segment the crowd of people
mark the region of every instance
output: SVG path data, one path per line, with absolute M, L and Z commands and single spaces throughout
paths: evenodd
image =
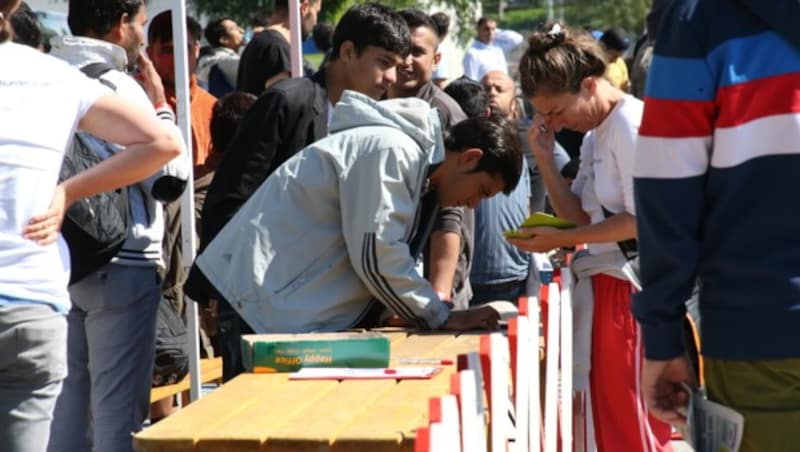
M 323 0 L 298 2 L 302 39 L 312 37 L 326 54 L 318 69 L 306 62 L 303 77 L 291 78 L 289 1 L 276 0 L 272 14 L 258 13 L 247 31 L 229 17 L 211 18 L 204 27 L 191 17 L 175 18 L 169 10 L 149 18 L 144 0 L 69 0 L 69 35 L 43 43 L 33 12 L 18 0 L 0 0 L 0 403 L 0 449 L 14 451 L 132 451 L 131 434 L 173 411 L 172 402 L 151 405 L 158 317 L 165 306 L 184 316 L 186 296 L 202 305 L 203 354 L 222 356 L 224 381 L 244 372 L 240 336 L 251 333 L 303 333 L 397 325 L 428 330 L 496 329 L 500 315 L 487 302 L 525 297 L 534 253 L 575 250 L 567 269 L 574 277 L 575 387 L 588 393 L 598 451 L 669 451 L 674 425 L 685 423 L 686 388 L 704 379 L 709 397 L 741 412 L 745 418 L 743 451 L 792 450 L 800 413 L 800 366 L 794 322 L 800 298 L 796 283 L 800 267 L 797 214 L 786 208 L 800 144 L 800 42 L 792 18 L 800 17 L 797 2 L 783 1 L 790 14 L 731 0 L 655 0 L 645 33 L 632 50 L 624 32 L 613 26 L 596 38 L 585 30 L 553 22 L 525 37 L 484 16 L 475 23 L 475 40 L 463 55 L 463 75 L 445 69 L 449 16 L 370 3 L 352 5 L 333 27 L 318 22 Z M 73 205 L 103 202 L 100 193 L 124 194 L 123 235 L 114 251 L 84 274 L 69 274 L 81 248 L 59 232 Z M 187 44 L 192 147 L 186 148 L 176 126 L 177 91 L 174 56 L 177 43 Z M 197 260 L 186 262 L 182 250 L 181 196 L 191 183 L 195 199 Z M 515 238 L 504 237 L 535 211 L 549 211 L 576 224 L 574 229 L 524 228 Z M 63 176 L 62 160 L 73 159 L 79 142 L 100 161 L 81 173 Z M 687 308 L 699 298 L 700 344 L 693 342 Z M 175 40 L 171 21 L 186 21 L 187 36 Z M 516 71 L 506 58 L 518 46 L 525 46 Z M 702 370 L 693 354 L 702 345 Z

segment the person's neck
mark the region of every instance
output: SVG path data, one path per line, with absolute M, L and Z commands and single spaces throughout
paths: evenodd
M 427 82 L 423 82 L 412 88 L 404 88 L 396 84 L 390 85 L 387 91 L 387 98 L 391 99 L 398 98 L 402 98 L 417 97 L 420 90 Z
M 328 98 L 329 102 L 334 105 L 338 102 L 342 95 L 344 90 L 349 89 L 346 77 L 344 73 L 344 68 L 340 60 L 335 60 L 333 61 L 329 61 L 325 67 L 325 80 Z
M 440 186 L 445 177 L 445 174 L 448 170 L 448 157 L 451 151 L 445 151 L 445 156 L 444 160 L 437 164 L 435 168 L 428 178 L 428 191 L 435 190 Z
M 597 82 L 597 109 L 599 118 L 596 124 L 593 128 L 600 126 L 612 112 L 619 101 L 624 97 L 625 93 L 616 88 L 604 79 L 600 78 Z
M 291 42 L 290 25 L 288 20 L 288 16 L 278 20 L 272 23 L 267 29 L 275 31 L 281 34 L 285 38 L 287 42 Z

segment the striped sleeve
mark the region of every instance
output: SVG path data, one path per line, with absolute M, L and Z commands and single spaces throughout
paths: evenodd
M 449 309 L 438 297 L 430 284 L 416 270 L 408 243 L 417 208 L 410 176 L 416 167 L 405 159 L 408 150 L 398 147 L 387 149 L 379 149 L 361 154 L 343 171 L 339 185 L 343 233 L 351 264 L 362 282 L 374 297 L 406 321 L 422 329 L 437 329 L 445 323 L 449 316 Z
M 646 358 L 664 361 L 684 354 L 682 327 L 685 310 L 684 301 L 688 299 L 696 277 L 702 216 L 704 208 L 704 182 L 710 164 L 709 157 L 715 118 L 715 76 L 709 66 L 701 45 L 692 39 L 693 35 L 686 22 L 678 20 L 675 11 L 664 18 L 648 77 L 644 111 L 637 144 L 634 172 L 634 185 L 643 290 L 634 297 L 633 312 L 642 327 Z

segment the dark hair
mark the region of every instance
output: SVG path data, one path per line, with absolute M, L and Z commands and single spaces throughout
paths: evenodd
M 69 0 L 68 9 L 68 25 L 73 35 L 80 36 L 92 35 L 96 37 L 102 37 L 108 34 L 118 22 L 122 15 L 126 13 L 130 22 L 144 5 L 144 0 Z
M 274 0 L 274 5 L 273 3 L 274 11 L 275 13 L 284 14 L 288 13 L 288 4 L 289 4 L 288 0 Z M 302 0 L 299 0 L 298 3 L 302 3 Z
M 0 0 L 0 44 L 12 38 L 13 34 L 12 26 L 10 22 L 10 12 L 11 7 L 16 3 L 14 0 Z
M 420 27 L 425 27 L 432 31 L 436 35 L 438 41 L 438 27 L 431 17 L 427 14 L 418 9 L 411 8 L 397 12 L 406 22 L 410 31 Z
M 221 46 L 221 39 L 227 36 L 227 32 L 224 26 L 224 21 L 232 19 L 225 17 L 221 18 L 215 19 L 208 22 L 204 31 L 204 35 L 209 45 L 213 47 L 217 47 Z
M 410 53 L 410 33 L 405 20 L 401 17 L 390 7 L 376 3 L 362 3 L 354 6 L 347 10 L 338 23 L 333 34 L 333 45 L 330 60 L 338 59 L 341 46 L 345 41 L 351 41 L 359 54 L 369 46 L 379 47 L 404 57 Z
M 312 30 L 312 38 L 316 47 L 320 52 L 325 53 L 330 49 L 332 45 L 331 43 L 333 32 L 333 27 L 326 23 L 317 23 Z
M 35 14 L 27 4 L 26 2 L 21 2 L 16 11 L 11 15 L 10 20 L 14 34 L 13 38 L 14 42 L 36 48 L 43 44 L 43 35 L 37 18 Z
M 493 18 L 486 16 L 482 16 L 484 17 L 479 18 L 476 24 L 476 27 L 479 28 L 483 25 L 488 22 L 497 22 Z
M 469 118 L 485 116 L 489 105 L 489 101 L 488 96 L 483 85 L 464 76 L 452 81 L 445 87 L 444 91 L 454 99 L 461 107 L 464 112 Z
M 250 109 L 257 99 L 255 95 L 245 92 L 235 91 L 225 95 L 216 102 L 213 108 L 210 123 L 210 132 L 212 145 L 215 153 L 221 153 L 225 152 L 246 112 Z
M 583 80 L 590 76 L 602 76 L 606 69 L 605 53 L 597 41 L 585 32 L 575 32 L 555 23 L 548 31 L 535 32 L 528 38 L 528 46 L 519 63 L 521 88 L 526 97 L 532 97 L 543 92 L 555 94 L 567 92 L 577 93 Z
M 617 27 L 606 29 L 599 40 L 608 49 L 623 52 L 628 48 L 630 43 L 624 31 Z
M 523 160 L 517 129 L 506 119 L 496 116 L 490 117 L 476 117 L 467 119 L 456 124 L 444 133 L 444 145 L 447 151 L 461 152 L 470 148 L 478 148 L 483 151 L 483 155 L 474 171 L 487 173 L 500 176 L 504 182 L 504 193 L 509 194 L 514 190 L 520 178 Z
M 430 16 L 432 20 L 436 26 L 437 35 L 440 41 L 444 40 L 447 35 L 449 31 L 450 23 L 450 17 L 446 13 L 442 12 L 437 12 Z
M 173 42 L 172 21 L 172 15 L 171 10 L 167 10 L 158 14 L 152 19 L 148 28 L 148 42 L 152 44 L 157 42 L 162 43 Z M 195 19 L 190 16 L 186 16 L 187 34 L 195 41 L 199 43 L 202 36 L 202 27 Z
M 270 22 L 270 17 L 271 15 L 268 9 L 260 9 L 254 13 L 251 22 L 251 26 L 254 27 L 258 26 L 261 27 L 265 27 L 269 26 Z

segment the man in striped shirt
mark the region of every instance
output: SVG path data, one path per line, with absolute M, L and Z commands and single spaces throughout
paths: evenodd
M 800 173 L 800 29 L 796 26 L 800 11 L 797 1 L 756 2 L 751 0 L 681 0 L 672 3 L 661 22 L 648 82 L 635 171 L 636 206 L 643 289 L 635 298 L 633 310 L 642 327 L 646 357 L 641 386 L 653 415 L 676 425 L 686 421 L 680 408 L 688 399 L 680 383 L 693 383 L 686 358 L 681 326 L 685 312 L 684 302 L 699 279 L 705 381 L 709 398 L 738 410 L 745 417 L 742 451 L 767 450 L 771 451 L 796 450 L 800 432 L 800 346 L 800 213 L 793 205 L 797 196 L 796 182 Z

